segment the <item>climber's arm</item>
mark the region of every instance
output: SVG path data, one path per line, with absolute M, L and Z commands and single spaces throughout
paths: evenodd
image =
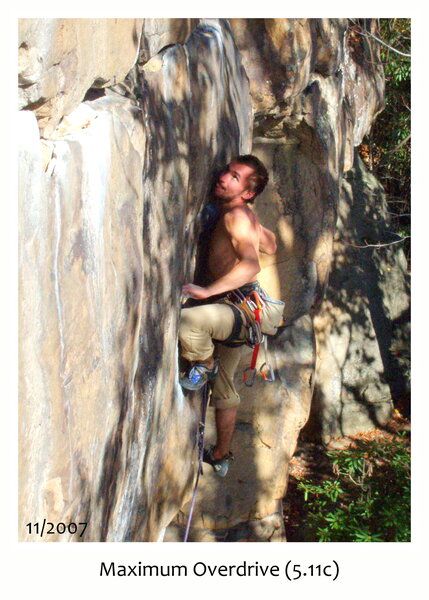
M 273 255 L 276 253 L 277 249 L 276 237 L 274 233 L 268 229 L 260 225 L 260 232 L 259 251 L 263 252 L 269 255 Z
M 259 240 L 258 230 L 244 211 L 238 209 L 229 212 L 225 216 L 225 228 L 228 234 L 233 250 L 235 257 L 234 265 L 227 273 L 219 278 L 208 286 L 204 288 L 193 284 L 188 284 L 183 287 L 183 293 L 188 294 L 195 298 L 202 299 L 227 292 L 240 287 L 245 284 L 255 280 L 256 275 L 260 270 L 259 258 L 258 254 Z

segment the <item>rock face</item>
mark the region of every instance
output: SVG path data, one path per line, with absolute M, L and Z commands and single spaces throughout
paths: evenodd
M 194 31 L 185 46 L 171 46 L 139 75 L 139 84 L 145 93 L 141 103 L 116 93 L 80 105 L 62 122 L 63 135 L 41 143 L 34 114 L 22 110 L 20 216 L 21 304 L 21 408 L 20 417 L 22 452 L 20 458 L 21 537 L 29 538 L 24 523 L 49 517 L 52 522 L 89 522 L 84 539 L 89 541 L 158 540 L 187 495 L 194 475 L 192 460 L 198 417 L 191 399 L 186 402 L 178 385 L 177 335 L 181 282 L 191 277 L 190 266 L 199 215 L 212 170 L 230 155 L 250 150 L 251 107 L 248 83 L 227 24 L 207 22 Z M 66 539 L 52 534 L 46 540 Z M 207 84 L 199 94 L 200 79 Z
M 315 380 L 316 350 L 312 319 L 317 312 L 318 352 L 327 357 L 318 368 L 318 401 L 324 421 L 335 415 L 333 427 L 319 426 L 327 437 L 346 427 L 337 410 L 346 386 L 353 387 L 347 399 L 352 407 L 364 392 L 356 374 L 339 381 L 336 371 L 325 367 L 333 362 L 326 343 L 334 334 L 332 321 L 324 317 L 333 292 L 326 292 L 333 254 L 338 207 L 348 216 L 360 167 L 355 167 L 354 181 L 343 181 L 344 172 L 352 168 L 354 151 L 383 103 L 383 76 L 375 48 L 350 36 L 345 19 L 148 19 L 22 20 L 20 24 L 21 147 L 20 160 L 20 540 L 34 540 L 24 525 L 31 521 L 88 522 L 84 536 L 46 534 L 42 541 L 181 541 L 196 471 L 195 459 L 200 407 L 199 394 L 184 395 L 178 384 L 177 330 L 181 287 L 201 266 L 197 249 L 203 209 L 208 196 L 213 172 L 238 153 L 254 152 L 269 166 L 271 182 L 254 207 L 264 224 L 276 232 L 279 244 L 278 256 L 263 259 L 260 281 L 272 296 L 286 301 L 285 324 L 269 342 L 269 355 L 276 372 L 276 383 L 239 389 L 243 399 L 233 449 L 238 457 L 224 486 L 206 469 L 201 484 L 190 537 L 195 540 L 284 541 L 281 501 L 287 487 L 288 467 L 299 432 L 308 419 Z M 381 364 L 387 368 L 380 347 L 381 331 L 375 324 L 374 365 L 366 381 L 381 381 Z M 406 289 L 399 307 L 391 304 L 386 319 L 398 319 L 406 304 Z M 351 306 L 345 306 L 338 322 L 355 319 Z M 207 437 L 214 436 L 212 411 L 208 412 Z M 238 381 L 250 358 L 247 352 L 238 371 Z M 377 413 L 381 422 L 390 412 L 384 408 Z M 403 271 L 396 270 L 399 287 L 403 282 Z M 392 392 L 383 385 L 380 394 Z
M 143 297 L 142 290 L 143 243 L 142 236 L 142 183 L 140 167 L 144 156 L 145 138 L 142 126 L 131 103 L 119 100 L 103 104 L 106 110 L 86 107 L 83 125 L 59 141 L 41 144 L 34 114 L 22 111 L 22 146 L 19 163 L 22 173 L 20 195 L 20 287 L 21 305 L 20 392 L 20 432 L 22 447 L 20 458 L 21 534 L 25 540 L 24 522 L 43 519 L 45 514 L 53 522 L 89 522 L 85 539 L 106 539 L 110 512 L 114 507 L 114 490 L 121 489 L 126 499 L 123 478 L 134 478 L 138 462 L 121 478 L 120 474 L 135 449 L 123 447 L 122 432 L 135 409 L 134 381 L 136 373 Z M 114 537 L 127 523 L 117 516 Z M 125 165 L 132 167 L 129 177 Z M 57 539 L 52 533 L 46 539 Z M 42 147 L 50 150 L 45 156 Z
M 19 75 L 20 91 L 19 108 L 34 111 L 37 116 L 40 129 L 42 134 L 49 137 L 63 116 L 69 114 L 83 99 L 88 89 L 92 87 L 105 87 L 123 80 L 137 59 L 142 29 L 143 19 L 21 19 L 19 23 Z
M 409 381 L 405 376 L 410 366 L 410 292 L 405 255 L 398 244 L 400 238 L 389 230 L 389 219 L 385 195 L 382 187 L 366 169 L 357 155 L 355 164 L 344 179 L 339 207 L 337 231 L 334 241 L 334 254 L 329 285 L 320 311 L 315 319 L 320 365 L 317 373 L 311 420 L 309 426 L 318 431 L 323 440 L 370 430 L 387 422 L 391 415 L 393 404 L 398 405 L 410 394 Z

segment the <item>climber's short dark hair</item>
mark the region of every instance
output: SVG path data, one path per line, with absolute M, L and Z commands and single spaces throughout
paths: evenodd
M 245 155 L 241 155 L 234 157 L 231 161 L 246 165 L 254 169 L 254 173 L 249 178 L 249 189 L 254 192 L 254 196 L 250 199 L 248 203 L 253 203 L 257 195 L 263 192 L 268 182 L 269 176 L 267 170 L 261 161 L 256 156 L 249 154 Z

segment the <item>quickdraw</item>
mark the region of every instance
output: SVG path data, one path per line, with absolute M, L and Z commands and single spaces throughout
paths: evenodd
M 243 380 L 246 386 L 251 387 L 254 383 L 256 375 L 256 363 L 259 351 L 260 342 L 258 341 L 254 346 L 250 367 L 246 368 L 243 374 Z M 253 291 L 249 297 L 253 296 L 255 300 L 255 307 L 253 311 L 255 316 L 255 322 L 258 323 L 260 330 L 261 323 L 260 316 L 260 312 L 262 308 L 261 300 L 257 292 Z
M 267 338 L 264 336 L 264 347 L 265 361 L 261 366 L 259 370 L 261 374 L 266 382 L 270 383 L 275 381 L 275 377 L 273 369 L 270 363 L 267 362 L 268 356 L 267 342 Z
M 273 368 L 268 362 L 267 340 L 266 336 L 262 334 L 260 313 L 263 308 L 263 302 L 258 292 L 253 289 L 247 297 L 237 289 L 230 293 L 235 297 L 238 306 L 244 315 L 249 333 L 246 344 L 253 348 L 253 352 L 250 366 L 244 370 L 243 376 L 243 380 L 246 386 L 250 387 L 254 384 L 257 372 L 256 365 L 260 344 L 264 342 L 265 361 L 260 368 L 259 371 L 266 382 L 273 382 L 275 379 Z

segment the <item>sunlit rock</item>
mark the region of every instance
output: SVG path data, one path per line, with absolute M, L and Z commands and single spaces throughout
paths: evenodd
M 63 116 L 72 112 L 83 99 L 90 87 L 103 88 L 123 80 L 137 59 L 143 23 L 143 19 L 19 19 L 19 108 L 34 111 L 37 117 L 40 130 L 44 137 L 49 137 Z
M 142 33 L 142 38 L 140 46 L 140 61 L 145 62 L 162 50 L 168 46 L 176 44 L 184 44 L 195 27 L 197 26 L 200 19 L 170 18 L 163 19 L 157 18 L 145 18 Z

